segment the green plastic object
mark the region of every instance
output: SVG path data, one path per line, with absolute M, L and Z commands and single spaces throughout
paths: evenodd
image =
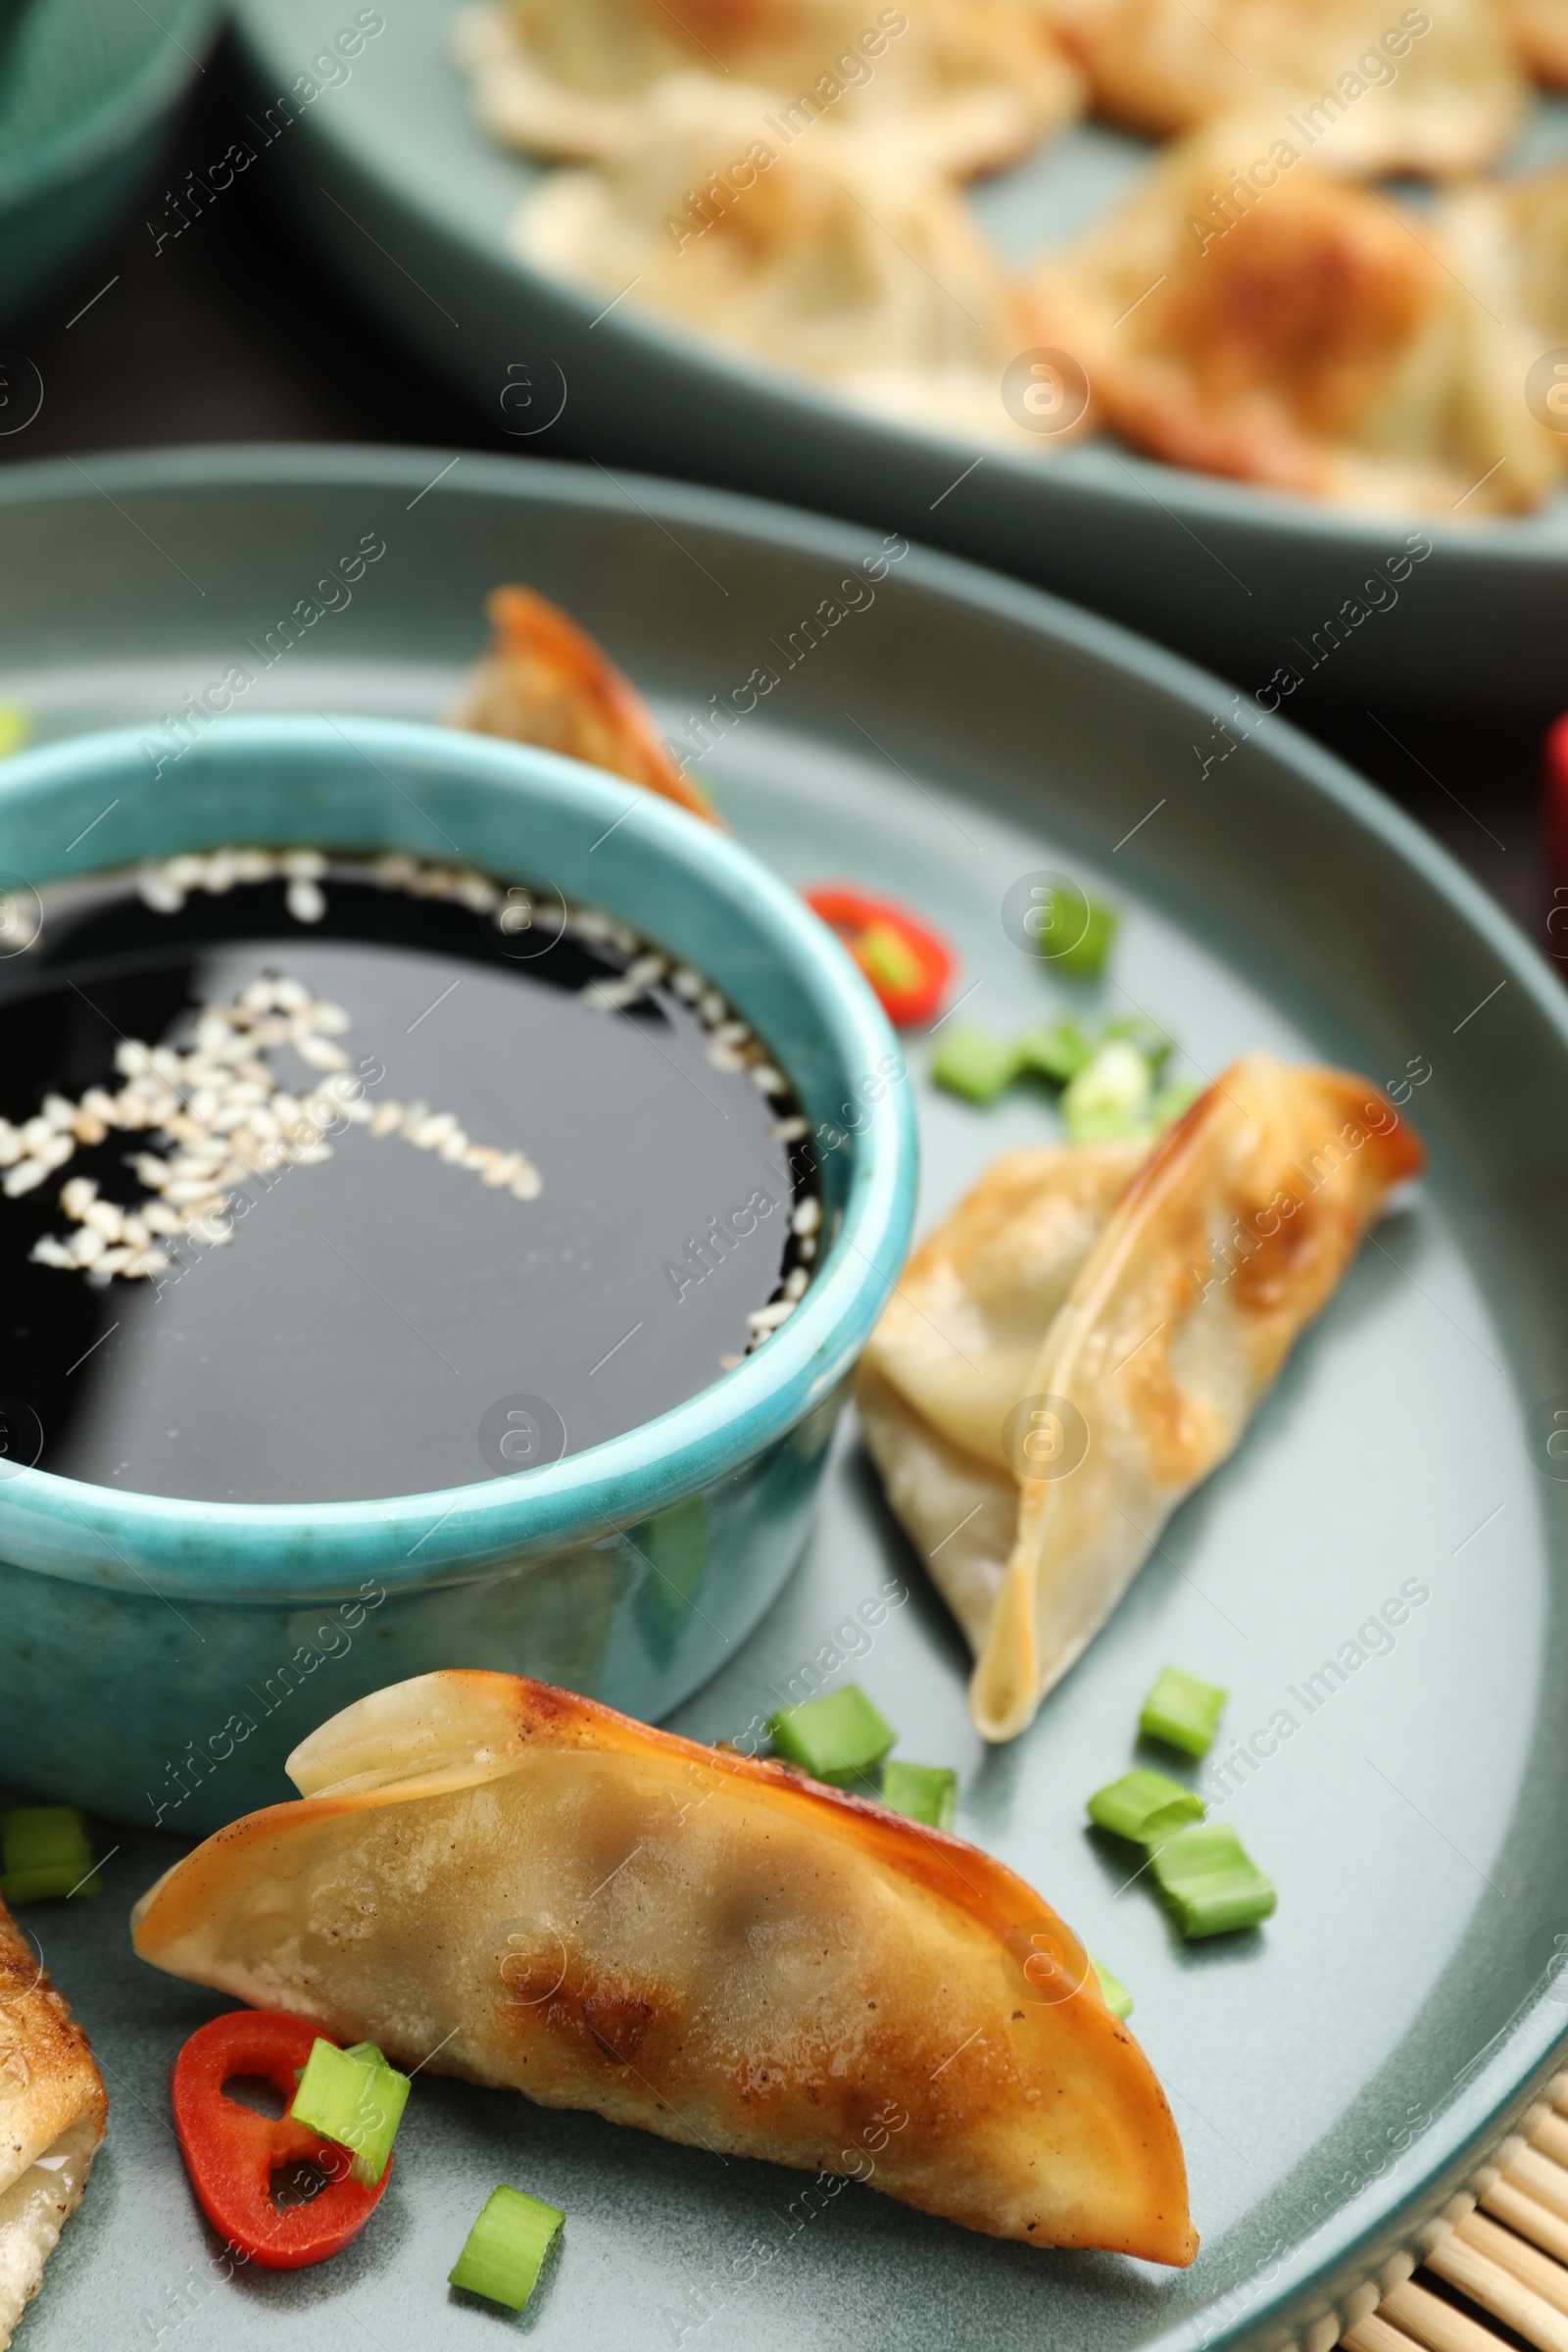
M 951 1832 L 955 1825 L 956 1813 L 957 1775 L 950 1769 L 890 1760 L 883 1769 L 880 1792 L 882 1802 L 893 1810 L 928 1826 Z
M 533 2291 L 545 2260 L 564 2222 L 563 2211 L 504 2183 L 494 2189 L 474 2223 L 449 2278 L 449 2284 L 516 2311 L 523 2309 Z
M 1119 1980 L 1096 1958 L 1091 1955 L 1091 1964 L 1103 1998 L 1112 2015 L 1119 2021 L 1125 2021 L 1132 2014 L 1134 2007 L 1133 1997 Z
M 947 1031 L 932 1057 L 929 1071 L 932 1082 L 979 1105 L 991 1102 L 1008 1086 L 1017 1069 L 1015 1047 L 975 1026 L 959 1024 Z
M 67 1806 L 14 1808 L 0 1816 L 0 1854 L 3 1858 L 0 1890 L 8 1904 L 20 1905 L 80 1891 L 96 1893 L 99 1888 L 93 1877 L 95 1859 L 86 1819 L 77 1808 Z
M 1141 1733 L 1174 1746 L 1198 1759 L 1208 1754 L 1228 1694 L 1225 1690 L 1170 1665 L 1162 1669 L 1145 1701 L 1138 1721 Z
M 1146 1842 L 1187 1822 L 1202 1819 L 1205 1808 L 1202 1799 L 1180 1784 L 1157 1772 L 1139 1768 L 1099 1789 L 1088 1800 L 1089 1819 L 1097 1826 L 1134 1841 Z
M 315 2041 L 289 2111 L 292 2117 L 353 2153 L 352 2178 L 368 2186 L 374 2186 L 383 2177 L 411 2087 L 409 2079 L 387 2065 L 376 2045 L 366 2042 L 346 2050 L 319 2037 Z
M 767 1726 L 775 1753 L 828 1785 L 845 1786 L 872 1773 L 894 1744 L 895 1732 L 858 1686 L 850 1685 L 826 1696 L 776 1712 Z
M 1273 1913 L 1277 1903 L 1274 1884 L 1247 1856 L 1235 1828 L 1224 1822 L 1204 1822 L 1181 1830 L 1158 1845 L 1152 1856 L 1152 1873 L 1168 1901 L 1184 1936 L 1193 1940 L 1256 1925 Z

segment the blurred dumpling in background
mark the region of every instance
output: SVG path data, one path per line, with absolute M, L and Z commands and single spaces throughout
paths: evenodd
M 1386 0 L 1207 0 L 1200 13 L 1181 0 L 1055 0 L 1059 23 L 1089 75 L 1095 106 L 1113 120 L 1155 136 L 1183 132 L 1227 110 L 1257 106 L 1263 86 L 1277 82 L 1285 93 L 1278 131 L 1290 136 L 1284 110 L 1301 109 L 1307 138 L 1333 133 L 1336 169 L 1368 172 L 1404 171 L 1447 176 L 1480 169 L 1498 156 L 1520 124 L 1528 93 L 1503 21 L 1491 0 L 1443 0 L 1396 13 Z M 1562 0 L 1513 0 L 1513 5 L 1558 16 Z
M 1560 481 L 1566 443 L 1535 422 L 1524 401 L 1524 380 L 1540 340 L 1520 316 L 1494 315 L 1469 287 L 1496 288 L 1471 272 L 1452 239 L 1462 218 L 1414 217 L 1377 193 L 1336 177 L 1281 136 L 1270 111 L 1214 123 L 1162 156 L 1116 215 L 1038 270 L 1035 341 L 1068 351 L 1089 375 L 1093 419 L 1166 462 L 1368 509 L 1475 515 L 1531 510 Z
M 794 146 L 777 146 L 764 122 L 768 93 L 742 87 L 716 92 L 708 76 L 676 75 L 646 101 L 645 138 L 633 151 L 596 170 L 557 172 L 523 204 L 513 232 L 520 258 L 544 270 L 660 310 L 778 364 L 831 381 L 844 397 L 913 423 L 934 421 L 1040 446 L 1009 421 L 999 395 L 1002 370 L 1029 340 L 1025 301 L 948 179 L 918 163 L 907 149 L 823 123 Z
M 1538 80 L 1555 88 L 1568 88 L 1568 0 L 1502 0 L 1504 18 L 1523 63 Z
M 472 74 L 475 109 L 492 135 L 536 154 L 596 162 L 624 155 L 643 140 L 643 108 L 672 76 L 700 74 L 720 95 L 742 82 L 757 87 L 796 136 L 819 120 L 899 135 L 931 167 L 964 176 L 1014 161 L 1080 112 L 1084 85 L 1041 0 L 914 0 L 874 12 L 860 0 L 701 0 L 673 12 L 658 0 L 495 0 L 459 20 L 459 58 Z

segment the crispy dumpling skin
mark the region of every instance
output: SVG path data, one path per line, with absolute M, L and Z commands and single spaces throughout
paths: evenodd
M 921 2209 L 1021 2243 L 1102 2247 L 1182 2266 L 1195 2254 L 1180 2141 L 1144 2053 L 1106 2009 L 1077 1938 L 1012 1872 L 965 1844 L 787 1772 L 647 1728 L 574 1694 L 501 1674 L 450 1671 L 375 1692 L 321 1728 L 288 1762 L 304 1800 L 256 1813 L 213 1837 L 159 1881 L 132 1915 L 137 1953 L 172 1973 L 314 2022 L 344 2039 L 374 2038 L 392 2058 L 634 2125 L 686 2144 L 857 2178 Z
M 1332 136 L 1338 169 L 1370 174 L 1399 171 L 1449 176 L 1481 169 L 1500 155 L 1522 122 L 1527 93 L 1510 41 L 1491 0 L 1446 0 L 1435 11 L 1405 11 L 1403 25 L 1383 0 L 1212 0 L 1197 11 L 1180 0 L 1059 0 L 1058 19 L 1089 78 L 1095 105 L 1113 120 L 1157 137 L 1183 133 L 1223 113 L 1255 105 L 1260 84 L 1278 82 L 1283 98 L 1277 129 L 1286 129 L 1285 109 L 1316 108 L 1308 128 Z M 1391 55 L 1388 34 L 1404 49 Z
M 910 0 L 904 9 L 868 11 L 855 0 L 710 0 L 672 12 L 658 0 L 512 0 L 512 5 L 475 8 L 459 22 L 458 60 L 471 72 L 476 110 L 493 136 L 536 154 L 598 163 L 627 153 L 641 138 L 644 106 L 672 76 L 699 77 L 717 96 L 741 83 L 757 90 L 751 135 L 764 135 L 762 114 L 785 108 L 796 136 L 824 119 L 898 140 L 933 169 L 963 176 L 1013 162 L 1080 112 L 1084 81 L 1041 0 Z
M 1465 290 L 1473 282 L 1444 221 L 1416 220 L 1392 201 L 1338 176 L 1262 116 L 1213 124 L 1160 158 L 1110 220 L 1041 266 L 1034 279 L 1036 341 L 1069 351 L 1089 374 L 1095 419 L 1164 461 L 1336 503 L 1470 519 L 1535 508 L 1561 480 L 1565 447 L 1530 416 L 1519 391 L 1531 356 L 1522 320 L 1494 316 Z
M 47 2258 L 82 2195 L 93 2158 L 107 2128 L 107 2097 L 86 2037 L 43 1970 L 30 1945 L 0 1903 L 0 2352 L 8 2345 L 28 2300 L 38 2291 Z
M 534 591 L 514 585 L 496 588 L 485 602 L 494 632 L 493 646 L 469 675 L 451 723 L 462 728 L 533 744 L 610 771 L 671 801 L 710 822 L 716 821 L 703 791 L 677 769 L 662 747 L 652 712 L 634 687 L 570 616 Z
M 1143 1140 L 1080 1148 L 1049 1146 L 1004 1153 L 911 1256 L 862 1356 L 856 1387 L 860 1429 L 895 1512 L 977 1653 L 982 1647 L 1016 1535 L 1018 1489 L 1002 1435 L 1008 1411 L 1025 1394 L 1042 1340 L 1148 1146 Z
M 522 205 L 511 233 L 520 257 L 541 270 L 658 311 L 741 348 L 768 365 L 828 379 L 845 398 L 914 423 L 931 422 L 1041 446 L 1008 418 L 998 389 L 1004 368 L 1029 341 L 1029 307 L 949 181 L 903 149 L 825 121 L 794 146 L 756 129 L 765 92 L 713 88 L 711 78 L 684 74 L 662 84 L 646 102 L 643 135 L 633 151 L 597 169 L 555 172 Z
M 1503 18 L 1523 63 L 1539 81 L 1552 88 L 1568 88 L 1568 0 L 1503 0 Z
M 1300 1331 L 1326 1304 L 1393 1186 L 1420 1172 L 1424 1152 L 1392 1104 L 1368 1082 L 1335 1070 L 1292 1067 L 1260 1053 L 1235 1062 L 1158 1141 L 1115 1206 L 1050 1332 L 1031 1374 L 1031 1392 L 1081 1414 L 1088 1449 L 1069 1475 L 1020 1476 L 1017 1538 L 971 1683 L 971 1714 L 983 1737 L 998 1741 L 1016 1737 L 1109 1615 L 1181 1500 L 1232 1451 Z

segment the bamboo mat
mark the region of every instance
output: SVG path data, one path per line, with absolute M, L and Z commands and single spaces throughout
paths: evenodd
M 1408 2257 L 1404 2277 L 1340 2339 L 1345 2352 L 1517 2352 L 1520 2340 L 1544 2352 L 1568 2352 L 1568 2078 L 1566 2073 L 1550 2083 L 1546 2102 L 1530 2110 L 1468 2193 L 1453 2198 L 1421 2237 L 1426 2249 L 1420 2269 Z M 1368 2304 L 1376 2288 L 1363 2290 Z

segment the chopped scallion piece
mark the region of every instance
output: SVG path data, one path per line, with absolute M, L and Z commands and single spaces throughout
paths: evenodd
M 1082 913 L 1065 892 L 1046 892 L 1045 918 L 1036 934 L 1040 952 L 1059 971 L 1067 971 L 1080 981 L 1094 981 L 1101 975 L 1120 919 L 1113 906 L 1104 906 L 1102 899 L 1086 899 Z M 1053 939 L 1073 939 L 1070 948 L 1053 948 Z
M 1014 1047 L 976 1027 L 960 1024 L 946 1031 L 930 1064 L 931 1081 L 976 1103 L 987 1103 L 999 1097 L 1015 1073 L 1016 1063 Z
M 890 1761 L 884 1766 L 881 1784 L 881 1802 L 900 1814 L 943 1831 L 952 1831 L 956 1820 L 957 1780 L 952 1769 Z
M 1089 1062 L 1068 1085 L 1061 1099 L 1061 1113 L 1069 1140 L 1075 1144 L 1099 1143 L 1132 1135 L 1145 1126 L 1153 1088 L 1151 1067 L 1143 1053 L 1127 1039 L 1111 1039 L 1100 1046 Z
M 1156 1090 L 1150 1105 L 1149 1118 L 1155 1131 L 1171 1123 L 1185 1112 L 1203 1091 L 1201 1082 L 1182 1079 L 1165 1084 Z
M 505 2183 L 493 2190 L 471 2229 L 457 2262 L 449 2276 L 450 2284 L 514 2310 L 522 2310 L 535 2286 L 546 2256 L 564 2221 L 563 2212 Z
M 1145 1702 L 1138 1722 L 1141 1733 L 1177 1747 L 1197 1758 L 1204 1757 L 1209 1751 L 1228 1693 L 1173 1666 L 1162 1669 Z
M 1050 1024 L 1043 1024 L 1024 1033 L 1017 1041 L 1013 1050 L 1018 1069 L 1034 1071 L 1061 1086 L 1068 1083 L 1092 1060 L 1094 1050 L 1074 1020 L 1065 1019 Z
M 3 1859 L 0 1891 L 12 1906 L 76 1892 L 99 1892 L 93 1874 L 95 1859 L 84 1815 L 73 1806 L 13 1808 L 0 1816 L 0 1855 Z
M 1176 1047 L 1176 1040 L 1156 1023 L 1141 1013 L 1116 1018 L 1106 1023 L 1100 1039 L 1102 1044 L 1116 1039 L 1132 1043 L 1144 1054 L 1156 1078 Z
M 369 2043 L 348 2051 L 318 2037 L 315 2042 L 289 2111 L 292 2118 L 353 2153 L 352 2178 L 373 2187 L 383 2177 L 410 2088 L 410 2081 L 376 2056 L 372 2061 L 365 2053 L 375 2048 Z
M 1205 1808 L 1201 1798 L 1165 1775 L 1139 1768 L 1095 1792 L 1088 1801 L 1089 1817 L 1097 1826 L 1141 1843 L 1165 1836 L 1184 1823 L 1201 1821 Z
M 1277 1897 L 1272 1883 L 1246 1855 L 1237 1833 L 1229 1824 L 1204 1822 L 1181 1830 L 1153 1850 L 1152 1872 L 1170 1902 L 1184 1936 L 1196 1939 L 1255 1925 L 1274 1912 Z
M 875 1770 L 894 1744 L 895 1732 L 858 1686 L 848 1686 L 838 1691 L 777 1712 L 767 1725 L 775 1753 L 828 1785 L 846 1785 Z
M 1124 2021 L 1132 2014 L 1134 2003 L 1131 1995 L 1123 1984 L 1097 1959 L 1091 1957 L 1091 1964 L 1106 2006 L 1117 2020 Z

